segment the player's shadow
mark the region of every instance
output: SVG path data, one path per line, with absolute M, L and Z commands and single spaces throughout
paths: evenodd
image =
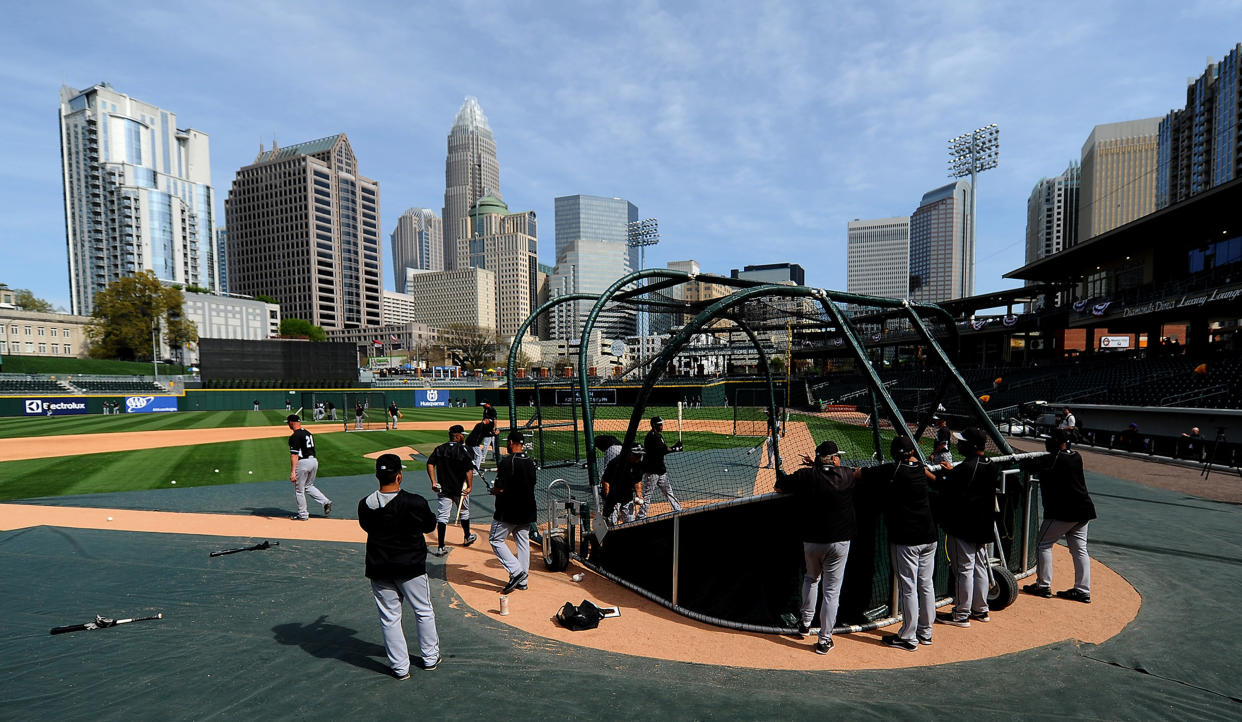
M 337 659 L 369 671 L 386 674 L 390 672 L 386 662 L 386 649 L 381 645 L 358 639 L 356 630 L 325 622 L 326 614 L 307 625 L 295 622 L 279 625 L 272 628 L 275 640 L 280 644 L 300 646 L 306 653 L 318 658 Z M 377 661 L 375 657 L 382 658 L 384 662 Z
M 243 507 L 243 511 L 248 511 L 252 516 L 267 517 L 287 517 L 293 513 L 290 509 L 286 508 L 264 507 L 248 507 L 250 508 Z

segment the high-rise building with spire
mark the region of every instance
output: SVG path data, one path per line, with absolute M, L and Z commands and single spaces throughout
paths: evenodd
M 500 198 L 499 168 L 494 137 L 477 99 L 468 96 L 457 115 L 447 140 L 446 183 L 443 212 L 444 268 L 448 270 L 470 266 L 469 237 L 471 233 L 468 214 L 473 206 L 488 193 Z

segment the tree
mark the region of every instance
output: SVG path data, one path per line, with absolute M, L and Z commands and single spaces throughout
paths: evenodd
M 497 333 L 494 329 L 481 327 L 477 325 L 456 323 L 449 325 L 440 331 L 440 341 L 448 350 L 453 357 L 457 358 L 466 369 L 483 369 L 492 366 L 496 357 L 499 344 Z
M 115 281 L 95 295 L 93 317 L 86 330 L 90 345 L 90 355 L 97 358 L 111 358 L 125 360 L 148 360 L 154 357 L 153 334 L 158 332 L 170 347 L 179 347 L 183 344 L 197 342 L 198 336 L 194 324 L 183 316 L 183 294 L 179 289 L 163 285 L 152 271 L 147 270 Z
M 263 294 L 256 294 L 253 298 L 258 301 L 279 305 L 279 301 L 273 297 Z
M 36 297 L 33 292 L 27 289 L 14 289 L 14 305 L 23 310 L 37 312 L 51 313 L 55 311 L 54 306 L 49 302 L 43 299 Z
M 280 331 L 281 337 L 306 338 L 312 341 L 320 342 L 326 340 L 326 334 L 322 327 L 312 324 L 308 321 L 295 318 L 285 318 L 281 320 Z

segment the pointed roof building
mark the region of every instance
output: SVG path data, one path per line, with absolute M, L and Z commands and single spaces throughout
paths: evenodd
M 500 184 L 496 145 L 491 129 L 477 99 L 467 96 L 447 137 L 446 186 L 443 211 L 444 263 L 446 270 L 469 266 L 469 210 L 488 192 L 500 198 Z

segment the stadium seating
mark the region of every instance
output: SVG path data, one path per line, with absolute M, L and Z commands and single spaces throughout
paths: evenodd
M 162 394 L 169 393 L 167 389 L 151 381 L 136 379 L 132 381 L 106 380 L 92 380 L 79 378 L 73 379 L 70 383 L 84 393 L 93 394 L 123 395 L 128 394 Z
M 56 380 L 40 379 L 3 378 L 0 382 L 0 395 L 66 394 L 72 391 Z

